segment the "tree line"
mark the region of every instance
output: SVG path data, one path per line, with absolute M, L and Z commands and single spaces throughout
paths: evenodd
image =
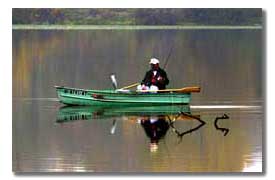
M 54 24 L 59 25 L 114 25 L 112 24 L 121 25 L 260 25 L 262 22 L 262 9 L 228 9 L 230 8 L 222 9 L 214 9 L 210 8 L 206 9 L 201 8 L 189 9 L 174 9 L 176 8 L 168 9 L 106 9 L 57 9 L 41 8 L 37 9 L 19 8 L 13 8 L 12 13 L 12 24 L 33 24 L 50 25 Z

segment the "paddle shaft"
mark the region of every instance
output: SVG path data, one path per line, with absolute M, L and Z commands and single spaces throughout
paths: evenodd
M 183 87 L 185 88 L 175 89 L 171 89 L 155 90 L 139 90 L 136 92 L 178 92 L 183 93 L 196 92 L 200 92 L 200 87 Z
M 128 89 L 139 85 L 141 83 L 136 83 L 122 88 L 120 89 Z

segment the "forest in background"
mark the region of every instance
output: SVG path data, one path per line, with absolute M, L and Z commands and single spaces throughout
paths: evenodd
M 12 23 L 17 24 L 51 25 L 262 25 L 262 9 L 228 9 L 230 8 L 222 9 L 205 9 L 201 8 L 189 9 L 180 9 L 176 8 L 168 9 L 106 9 L 57 9 L 41 8 L 37 9 L 31 8 L 12 8 Z

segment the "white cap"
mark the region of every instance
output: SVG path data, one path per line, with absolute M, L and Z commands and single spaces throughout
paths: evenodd
M 151 58 L 149 64 L 159 64 L 159 60 L 155 58 Z

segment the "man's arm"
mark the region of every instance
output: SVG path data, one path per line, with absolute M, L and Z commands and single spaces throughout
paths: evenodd
M 150 86 L 151 85 L 150 76 L 150 71 L 149 71 L 147 72 L 146 72 L 145 76 L 141 83 L 142 84 L 147 85 L 145 86 Z
M 165 71 L 164 70 L 165 76 L 165 84 L 168 85 L 169 84 L 169 80 Z
M 169 83 L 169 80 L 165 71 L 163 69 L 161 75 L 161 81 L 160 79 L 161 83 L 162 83 L 166 85 L 170 84 Z

